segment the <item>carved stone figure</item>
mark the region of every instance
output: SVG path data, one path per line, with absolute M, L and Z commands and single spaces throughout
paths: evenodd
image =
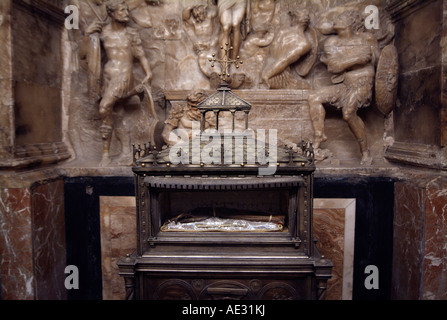
M 165 121 L 165 125 L 162 136 L 166 144 L 170 146 L 174 145 L 179 141 L 175 140 L 171 140 L 171 132 L 176 129 L 184 129 L 189 134 L 189 138 L 191 138 L 194 121 L 198 124 L 198 129 L 200 129 L 201 114 L 197 106 L 201 102 L 207 98 L 207 94 L 202 88 L 191 92 L 187 97 L 187 106 L 173 106 L 167 120 Z M 215 128 L 215 118 L 214 113 L 208 112 L 205 117 L 205 129 L 211 128 Z
M 89 101 L 92 105 L 98 102 L 101 96 L 101 47 L 99 33 L 94 32 L 94 25 L 100 23 L 105 23 L 108 17 L 106 10 L 105 5 L 103 0 L 90 0 L 82 1 L 76 0 L 72 2 L 79 8 L 82 13 L 80 21 L 80 26 L 83 32 L 90 37 L 85 37 L 81 46 L 80 59 L 87 62 L 88 80 Z
M 200 52 L 205 50 L 209 50 L 214 45 L 212 45 L 215 41 L 216 30 L 218 30 L 213 23 L 217 22 L 213 19 L 217 16 L 217 9 L 214 5 L 210 4 L 203 4 L 199 5 L 196 5 L 192 7 L 187 7 L 183 12 L 183 20 L 185 23 L 186 27 L 189 27 L 187 31 L 189 36 L 192 40 L 196 51 Z
M 68 115 L 69 113 L 68 132 L 69 141 L 73 149 L 73 153 L 78 161 L 97 161 L 97 157 L 92 150 L 97 150 L 101 148 L 100 137 L 98 133 L 98 110 L 97 105 L 101 95 L 101 76 L 102 72 L 101 57 L 101 45 L 98 33 L 85 37 L 87 30 L 92 23 L 99 20 L 103 21 L 107 20 L 107 14 L 104 1 L 100 0 L 90 0 L 86 1 L 78 0 L 72 0 L 71 4 L 77 6 L 80 14 L 79 21 L 79 30 L 74 30 L 67 35 L 71 41 L 69 49 L 71 49 L 72 54 L 70 76 L 70 84 L 71 98 L 69 104 Z
M 183 11 L 183 20 L 186 33 L 193 44 L 193 48 L 198 57 L 198 62 L 201 72 L 209 78 L 213 77 L 217 79 L 217 74 L 210 67 L 208 59 L 215 53 L 217 48 L 219 27 L 217 25 L 217 7 L 211 3 L 207 3 L 185 8 Z
M 127 3 L 122 0 L 112 0 L 106 3 L 107 12 L 112 21 L 104 26 L 104 22 L 97 21 L 88 28 L 87 34 L 91 35 L 96 33 L 100 33 L 100 38 L 106 51 L 107 59 L 103 74 L 104 78 L 104 84 L 102 94 L 102 98 L 99 105 L 99 111 L 102 121 L 101 129 L 100 127 L 103 143 L 103 153 L 100 165 L 105 166 L 109 165 L 111 161 L 109 152 L 114 124 L 113 113 L 114 106 L 119 102 L 131 97 L 141 90 L 134 87 L 133 74 L 133 61 L 136 57 L 140 62 L 143 69 L 146 74 L 143 84 L 149 84 L 152 78 L 152 74 L 149 62 L 145 55 L 144 51 L 141 44 L 141 40 L 136 30 L 127 26 L 130 21 L 129 9 Z M 122 153 L 117 163 L 127 162 L 131 156 L 130 143 L 127 141 L 122 141 Z M 117 132 L 118 140 L 126 139 L 126 136 L 122 136 Z
M 251 17 L 250 23 L 251 29 L 247 37 L 244 41 L 240 52 L 242 59 L 250 58 L 261 47 L 266 47 L 272 43 L 274 35 L 274 27 L 273 22 L 276 11 L 277 4 L 277 0 L 252 0 Z
M 321 160 L 328 156 L 320 148 L 320 144 L 328 139 L 323 130 L 326 112 L 323 104 L 329 104 L 342 110 L 343 118 L 348 124 L 359 144 L 362 154 L 361 165 L 369 165 L 373 162 L 368 148 L 364 122 L 357 114 L 357 110 L 370 105 L 372 98 L 375 73 L 375 65 L 380 53 L 378 43 L 372 34 L 367 32 L 355 32 L 353 26 L 361 18 L 357 10 L 346 10 L 335 19 L 333 28 L 337 34 L 328 38 L 325 42 L 321 61 L 326 64 L 329 72 L 333 74 L 332 80 L 333 86 L 322 88 L 309 95 L 310 114 L 314 130 L 314 143 L 316 159 Z
M 275 28 L 276 24 L 279 24 L 279 17 L 278 10 L 280 6 L 278 0 L 251 0 L 250 32 L 242 43 L 240 51 L 240 56 L 244 63 L 243 69 L 246 74 L 245 84 L 251 87 L 257 86 L 259 82 L 263 62 L 268 52 L 268 46 L 272 43 L 275 33 Z
M 309 13 L 305 10 L 297 10 L 295 11 L 290 11 L 289 14 L 291 21 L 290 27 L 279 30 L 275 36 L 272 43 L 269 48 L 269 54 L 266 60 L 262 73 L 262 78 L 261 83 L 264 83 L 270 87 L 270 80 L 274 77 L 282 73 L 288 67 L 310 52 L 312 49 L 317 47 L 317 39 L 314 33 L 312 37 L 305 34 L 309 26 L 310 20 Z M 310 68 L 306 68 L 308 70 L 301 75 L 304 76 L 308 73 L 315 62 L 316 56 L 316 49 L 313 56 L 313 60 L 310 64 Z
M 250 16 L 251 5 L 250 0 L 218 0 L 217 3 L 220 21 L 222 28 L 219 40 L 220 47 L 225 48 L 227 44 L 233 48 L 230 58 L 236 61 L 243 40 L 250 30 L 249 23 L 249 19 L 245 19 L 245 31 L 240 30 L 245 16 Z

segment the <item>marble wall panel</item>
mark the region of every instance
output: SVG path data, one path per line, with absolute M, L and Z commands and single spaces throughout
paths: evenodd
M 65 276 L 64 271 L 66 264 L 64 194 L 63 180 L 58 181 L 40 184 L 30 187 L 9 189 L 5 188 L 0 189 L 0 260 L 1 294 L 4 300 L 58 300 L 67 298 L 64 284 Z
M 423 255 L 422 249 L 423 241 L 423 228 L 424 222 L 423 209 L 423 201 L 424 195 L 423 190 L 413 185 L 398 182 L 395 186 L 394 239 L 393 264 L 392 298 L 405 299 L 414 300 L 419 298 L 420 292 L 419 284 L 422 271 L 422 262 L 420 257 Z
M 34 282 L 33 263 L 31 209 L 31 193 L 29 189 L 26 188 L 22 189 L 0 189 L 0 270 L 2 298 L 6 300 L 33 300 L 35 291 Z
M 432 300 L 447 300 L 447 179 L 442 176 L 428 183 L 426 190 L 425 209 L 425 247 L 423 263 L 424 265 L 424 286 L 423 299 Z
M 39 12 L 40 7 L 36 4 L 34 8 L 28 6 L 17 1 L 13 1 L 11 26 L 13 53 L 13 72 L 14 80 L 32 83 L 53 88 L 60 88 L 62 82 L 61 37 L 62 25 L 57 25 L 49 16 Z
M 119 276 L 119 271 L 117 265 L 118 260 L 133 252 L 136 247 L 136 206 L 135 197 L 116 197 L 100 196 L 101 242 L 102 276 L 103 280 L 103 300 L 125 300 L 125 288 L 123 278 Z
M 394 113 L 395 119 L 395 139 L 400 142 L 417 143 L 431 145 L 440 145 L 440 129 L 439 120 L 441 95 L 439 89 L 439 82 L 441 78 L 441 66 L 434 66 L 422 70 L 405 73 L 400 75 L 400 83 L 402 84 L 399 88 L 398 94 L 400 98 L 401 107 L 397 108 Z M 430 126 L 422 125 L 424 123 L 431 123 L 435 125 Z
M 39 300 L 60 300 L 66 298 L 66 290 L 64 285 L 65 277 L 66 257 L 64 203 L 64 184 L 62 180 L 32 187 L 32 230 L 33 251 L 35 282 L 35 298 Z
M 393 271 L 392 298 L 404 300 L 446 300 L 447 256 L 447 225 L 446 221 L 447 189 L 447 180 L 444 176 L 431 180 L 405 181 L 396 183 L 395 188 L 394 244 L 393 255 Z
M 61 109 L 60 111 L 61 100 L 60 89 L 24 83 L 19 81 L 15 86 L 15 107 L 16 143 L 21 146 L 31 144 L 50 143 L 58 141 L 62 141 L 61 120 Z M 45 95 L 41 94 L 45 91 Z
M 431 1 L 431 3 L 424 7 L 420 6 L 415 12 L 405 17 L 396 23 L 396 45 L 399 50 L 399 61 L 401 72 L 406 73 L 410 71 L 416 71 L 425 69 L 440 64 L 440 33 L 442 14 L 442 1 Z M 429 1 L 419 1 L 423 5 Z
M 440 115 L 441 129 L 441 146 L 447 146 L 447 84 L 447 31 L 447 1 L 443 1 L 442 34 L 441 33 L 442 38 L 441 45 L 442 64 L 441 87 L 441 111 Z
M 328 282 L 327 294 L 326 300 L 348 300 L 352 299 L 354 263 L 355 216 L 355 199 L 314 199 L 314 219 L 313 223 L 314 229 L 314 236 L 318 239 L 317 246 L 321 254 L 333 262 L 332 277 Z

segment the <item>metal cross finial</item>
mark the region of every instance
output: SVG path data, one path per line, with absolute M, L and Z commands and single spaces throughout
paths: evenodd
M 237 69 L 240 67 L 238 66 L 243 64 L 243 61 L 241 61 L 239 56 L 236 57 L 236 60 L 230 59 L 229 56 L 230 51 L 233 50 L 233 47 L 228 47 L 228 44 L 225 44 L 225 48 L 221 46 L 221 50 L 223 50 L 224 51 L 223 58 L 221 59 L 216 58 L 216 54 L 213 54 L 211 59 L 210 57 L 209 60 L 212 64 L 211 67 L 214 68 L 214 63 L 217 62 L 221 64 L 221 73 L 217 74 L 222 81 L 226 82 L 227 80 L 230 76 L 230 70 L 229 70 L 231 65 L 234 64 Z

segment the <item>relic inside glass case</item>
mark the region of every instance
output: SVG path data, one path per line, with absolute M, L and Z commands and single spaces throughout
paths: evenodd
M 287 194 L 283 191 L 256 191 L 201 192 L 172 192 L 161 194 L 160 199 L 164 205 L 161 232 L 281 232 L 287 230 Z

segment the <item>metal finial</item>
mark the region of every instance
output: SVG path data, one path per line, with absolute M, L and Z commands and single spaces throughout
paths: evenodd
M 239 56 L 236 57 L 236 60 L 230 59 L 230 51 L 233 50 L 233 47 L 228 47 L 228 44 L 225 44 L 225 47 L 221 46 L 221 50 L 223 50 L 223 55 L 222 59 L 216 58 L 216 54 L 212 54 L 212 58 L 209 58 L 209 61 L 212 63 L 211 66 L 213 68 L 215 64 L 215 62 L 219 63 L 221 66 L 221 71 L 218 75 L 221 80 L 225 82 L 230 78 L 230 67 L 233 63 L 238 70 L 239 66 L 243 64 L 243 61 L 241 61 Z

